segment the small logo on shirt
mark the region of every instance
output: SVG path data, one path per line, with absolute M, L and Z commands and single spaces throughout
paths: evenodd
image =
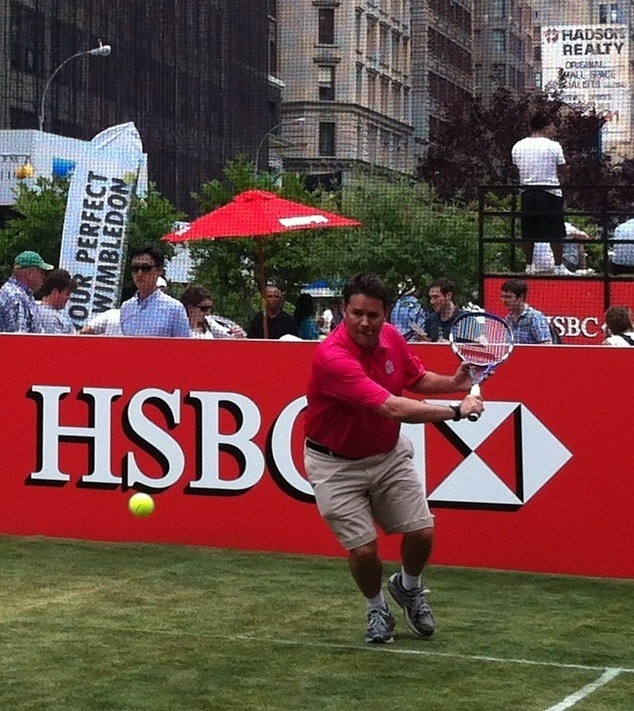
M 395 368 L 393 363 L 391 360 L 387 360 L 385 366 L 386 373 L 390 375 L 394 373 Z

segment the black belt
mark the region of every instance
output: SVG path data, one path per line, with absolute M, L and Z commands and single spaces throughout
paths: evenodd
M 336 453 L 331 450 L 327 447 L 312 440 L 306 439 L 305 443 L 307 448 L 320 453 L 336 458 L 347 460 L 358 460 L 363 458 L 357 457 L 350 457 Z

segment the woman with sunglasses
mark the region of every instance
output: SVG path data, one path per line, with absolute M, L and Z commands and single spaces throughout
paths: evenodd
M 187 286 L 181 297 L 181 302 L 186 308 L 190 324 L 192 337 L 210 339 L 214 338 L 206 317 L 210 313 L 213 306 L 213 300 L 211 294 L 205 286 L 199 284 L 193 283 Z

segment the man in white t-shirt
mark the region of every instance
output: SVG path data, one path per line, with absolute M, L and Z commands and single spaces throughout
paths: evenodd
M 537 113 L 530 120 L 530 136 L 519 141 L 512 147 L 512 159 L 519 172 L 519 179 L 521 190 L 521 226 L 527 263 L 527 273 L 534 273 L 532 263 L 535 242 L 549 242 L 553 253 L 555 274 L 566 275 L 570 273 L 562 262 L 565 233 L 562 193 L 560 187 L 560 180 L 566 173 L 565 159 L 561 145 L 550 137 L 556 132 L 552 119 L 548 114 Z

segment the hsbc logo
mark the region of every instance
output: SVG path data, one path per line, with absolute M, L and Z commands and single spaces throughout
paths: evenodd
M 153 493 L 181 485 L 186 495 L 241 495 L 257 485 L 268 471 L 281 489 L 291 497 L 308 502 L 314 501 L 313 490 L 301 471 L 299 419 L 307 404 L 304 396 L 287 403 L 267 430 L 265 452 L 254 440 L 262 437 L 262 414 L 256 402 L 241 393 L 144 389 L 127 396 L 121 388 L 84 387 L 74 394 L 68 386 L 33 385 L 29 395 L 37 406 L 36 468 L 26 477 L 29 485 L 65 486 L 71 482 L 71 473 L 67 470 L 68 446 L 88 448 L 88 468 L 76 485 L 82 488 L 103 488 L 133 487 Z M 415 467 L 424 474 L 430 504 L 437 506 L 517 509 L 534 496 L 573 455 L 522 403 L 490 402 L 479 421 L 444 422 L 437 425 L 403 425 L 402 432 L 413 442 Z M 65 399 L 81 400 L 87 409 L 80 423 L 66 412 Z M 223 414 L 229 414 L 234 425 L 228 431 L 222 426 Z M 124 454 L 117 467 L 113 450 Z M 126 399 L 122 409 L 113 405 L 121 398 Z M 233 472 L 227 477 L 226 464 L 229 459 Z M 449 471 L 442 471 L 442 462 L 450 462 Z M 181 432 L 184 420 L 194 424 Z
M 453 508 L 502 508 L 502 509 L 518 509 L 535 496 L 553 478 L 573 455 L 522 402 L 487 402 L 485 413 L 476 423 L 463 420 L 458 422 L 448 421 L 435 425 L 437 433 L 434 449 L 440 450 L 439 438 L 445 441 L 444 451 L 438 452 L 435 459 L 447 458 L 450 449 L 454 451 L 453 467 L 434 481 L 434 469 L 439 467 L 425 442 L 417 441 L 416 433 L 406 424 L 404 433 L 413 440 L 417 457 L 430 466 L 427 474 L 427 494 L 430 505 Z

